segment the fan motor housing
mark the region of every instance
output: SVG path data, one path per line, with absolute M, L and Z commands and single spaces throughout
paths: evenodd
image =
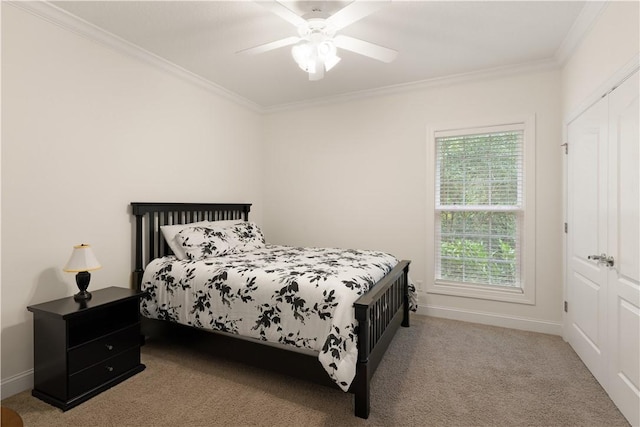
M 300 37 L 306 39 L 310 39 L 314 34 L 318 34 L 323 36 L 323 38 L 333 38 L 336 31 L 333 27 L 326 19 L 322 18 L 312 18 L 307 20 L 304 24 L 301 24 L 298 28 L 298 33 Z

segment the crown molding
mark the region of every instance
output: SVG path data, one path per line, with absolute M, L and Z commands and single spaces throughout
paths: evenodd
M 450 75 L 412 82 L 378 88 L 352 92 L 344 94 L 285 104 L 281 104 L 263 108 L 263 113 L 275 113 L 290 110 L 314 107 L 374 97 L 397 94 L 410 91 L 414 91 L 480 81 L 490 79 L 526 74 L 543 71 L 559 69 L 559 65 L 555 58 L 543 60 L 464 73 Z
M 555 54 L 555 58 L 558 63 L 562 65 L 569 59 L 589 32 L 600 16 L 609 4 L 608 0 L 602 1 L 587 1 Z
M 96 26 L 46 1 L 25 1 L 9 0 L 2 3 L 11 5 L 27 12 L 44 20 L 90 40 L 101 44 L 117 51 L 145 62 L 162 70 L 245 107 L 255 112 L 262 113 L 263 109 L 260 105 L 175 64 L 161 57 Z
M 562 55 L 557 54 L 552 58 L 532 62 L 439 77 L 413 82 L 400 84 L 295 102 L 268 106 L 262 106 L 140 47 L 94 25 L 46 1 L 33 1 L 3 0 L 3 4 L 9 4 L 51 23 L 90 40 L 147 63 L 260 114 L 276 113 L 289 110 L 313 107 L 425 89 L 548 70 L 560 68 Z M 586 4 L 577 21 L 582 21 L 580 25 L 574 24 L 570 32 L 577 34 L 566 38 L 558 52 L 562 50 L 570 53 L 576 46 L 601 12 L 606 2 L 599 1 Z M 575 41 L 569 42 L 568 38 Z

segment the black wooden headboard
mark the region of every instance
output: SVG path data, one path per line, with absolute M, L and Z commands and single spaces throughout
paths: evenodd
M 133 273 L 133 281 L 136 288 L 140 289 L 144 267 L 152 260 L 172 253 L 161 233 L 160 227 L 164 225 L 182 224 L 200 221 L 212 221 L 242 219 L 248 221 L 251 204 L 219 203 L 162 203 L 132 202 L 132 213 L 136 216 L 135 233 L 135 269 Z

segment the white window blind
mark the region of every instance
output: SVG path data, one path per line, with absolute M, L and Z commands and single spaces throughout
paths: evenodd
M 436 252 L 436 279 L 467 284 L 513 287 L 520 287 L 520 231 L 523 220 L 523 154 L 524 126 L 516 124 L 488 128 L 441 132 L 435 133 L 436 151 L 436 187 L 435 196 L 436 218 L 435 222 Z

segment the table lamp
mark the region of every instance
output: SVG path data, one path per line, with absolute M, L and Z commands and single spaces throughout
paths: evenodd
M 90 245 L 84 244 L 74 246 L 71 256 L 69 260 L 63 269 L 66 272 L 77 272 L 76 277 L 76 282 L 80 292 L 74 295 L 74 300 L 79 301 L 86 301 L 91 299 L 91 293 L 87 291 L 90 281 L 91 274 L 88 272 L 95 270 L 102 268 L 101 267 L 92 250 Z

